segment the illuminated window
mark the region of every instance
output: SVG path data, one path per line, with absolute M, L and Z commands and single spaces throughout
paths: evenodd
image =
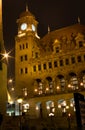
M 48 114 L 56 112 L 55 111 L 54 102 L 52 101 L 48 101 L 47 103 L 46 101 L 46 106 L 48 113 Z
M 26 96 L 28 95 L 27 90 L 27 88 L 23 88 L 23 95 Z
M 85 74 L 83 77 L 83 85 L 85 89 Z
M 67 104 L 65 100 L 64 99 L 60 99 L 59 101 L 58 99 L 58 108 L 61 108 L 62 114 L 63 117 L 65 113 L 66 115 L 66 106 Z
M 43 86 L 42 82 L 39 82 L 38 91 L 39 89 L 39 95 L 43 93 Z
M 61 78 L 60 81 L 61 90 L 64 91 L 65 89 L 65 87 L 66 83 L 64 78 Z
M 74 90 L 78 89 L 78 81 L 76 76 L 73 76 L 71 79 L 71 88 Z

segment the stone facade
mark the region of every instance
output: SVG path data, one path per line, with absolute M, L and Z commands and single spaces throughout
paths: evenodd
M 69 113 L 70 113 L 72 118 L 75 118 L 75 105 L 73 93 L 76 92 L 83 93 L 81 94 L 85 95 L 85 26 L 79 23 L 50 32 L 49 32 L 42 38 L 39 37 L 37 33 L 37 25 L 38 23 L 33 15 L 27 9 L 26 11 L 22 13 L 17 21 L 18 25 L 18 33 L 16 37 L 15 38 L 15 93 L 17 98 L 23 98 L 23 100 L 22 104 L 24 105 L 24 104 L 28 103 L 29 105 L 27 112 L 29 114 L 29 118 L 31 119 L 46 118 L 50 117 L 50 113 L 51 114 L 55 117 L 67 118 Z M 22 111 L 24 111 L 24 106 L 23 106 Z

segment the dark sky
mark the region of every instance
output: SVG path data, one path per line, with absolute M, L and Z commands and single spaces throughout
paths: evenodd
M 8 51 L 12 49 L 14 49 L 14 40 L 15 36 L 17 33 L 17 26 L 16 21 L 19 17 L 20 13 L 23 13 L 21 12 L 25 11 L 26 3 L 28 4 L 28 8 L 31 13 L 35 16 L 37 21 L 39 22 L 38 29 L 38 33 L 40 37 L 43 37 L 47 32 L 48 24 L 50 27 L 51 31 L 55 30 L 62 27 L 71 25 L 77 23 L 77 19 L 79 15 L 81 22 L 81 24 L 85 24 L 85 0 L 2 0 L 3 2 L 3 27 L 4 41 L 6 50 Z

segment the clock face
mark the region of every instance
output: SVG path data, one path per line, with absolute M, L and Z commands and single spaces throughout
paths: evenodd
M 35 27 L 32 23 L 32 30 L 35 31 Z
M 28 24 L 24 23 L 21 25 L 21 30 L 26 30 L 27 29 L 27 25 Z

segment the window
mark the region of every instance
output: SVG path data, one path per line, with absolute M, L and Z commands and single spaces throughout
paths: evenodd
M 25 59 L 27 62 L 27 55 L 25 55 Z
M 75 57 L 71 57 L 71 61 L 73 65 L 75 62 Z
M 56 53 L 60 52 L 59 51 L 59 47 L 56 47 Z
M 54 61 L 54 67 L 57 67 L 57 61 Z
M 25 96 L 29 95 L 28 94 L 27 88 L 23 88 L 23 95 Z M 25 109 L 26 109 L 26 108 L 25 107 Z
M 64 78 L 61 78 L 60 80 L 61 90 L 64 91 L 65 89 L 65 87 L 66 83 Z
M 77 58 L 78 62 L 81 62 L 81 56 L 78 56 Z
M 79 48 L 83 47 L 83 42 L 81 41 L 79 41 Z
M 20 50 L 23 48 L 21 47 L 23 46 L 19 45 Z
M 21 63 L 23 60 L 23 56 L 20 57 Z
M 69 59 L 66 59 L 65 62 L 66 65 L 70 64 L 69 63 Z
M 34 64 L 33 69 L 35 73 L 36 70 L 36 66 Z
M 53 63 L 49 62 L 49 68 L 52 68 L 52 64 Z
M 35 53 L 35 58 L 38 58 L 38 52 Z
M 23 50 L 24 48 L 24 43 L 23 45 Z
M 41 64 L 38 65 L 38 69 L 40 72 L 41 68 Z
M 39 88 L 38 86 L 39 94 L 41 94 L 43 93 L 43 86 L 42 82 L 39 82 Z
M 28 48 L 28 43 L 26 43 L 26 48 Z
M 23 69 L 21 67 L 20 72 L 20 74 L 23 74 Z
M 84 56 L 84 62 L 85 60 L 85 54 Z
M 63 60 L 60 60 L 60 66 L 63 66 Z
M 43 67 L 45 71 L 46 69 L 46 64 L 44 62 Z
M 71 86 L 73 90 L 79 89 L 78 88 L 78 80 L 76 76 L 72 77 L 71 78 L 71 85 L 73 86 Z
M 28 73 L 28 69 L 26 67 L 25 70 L 25 74 Z

